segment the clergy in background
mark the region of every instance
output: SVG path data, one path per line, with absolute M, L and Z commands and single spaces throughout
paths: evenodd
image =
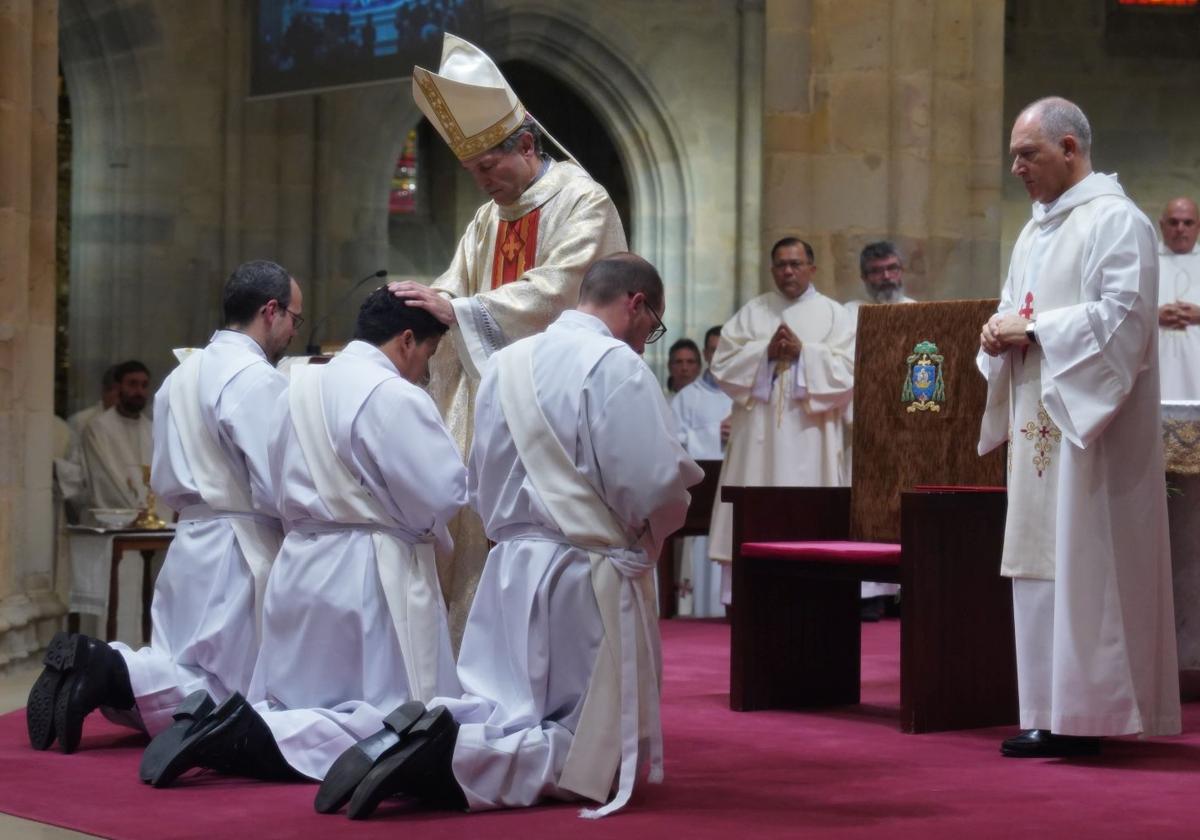
M 1100 750 L 1099 736 L 1177 734 L 1181 725 L 1157 369 L 1157 258 L 1153 227 L 1112 176 L 1091 171 L 1091 129 L 1081 109 L 1062 98 L 1035 101 L 1019 114 L 1011 133 L 1012 170 L 1033 200 L 1032 217 L 1016 241 L 998 312 L 982 327 L 978 363 L 989 384 L 979 446 L 980 454 L 1009 443 L 1008 507 L 1001 574 L 1012 577 L 1021 733 L 1001 744 L 1004 756 L 1035 757 L 1091 754 Z
M 150 383 L 149 369 L 140 361 L 130 360 L 116 365 L 113 372 L 116 389 L 116 400 L 110 407 L 96 414 L 86 422 L 81 435 L 81 446 L 89 488 L 90 506 L 97 508 L 136 509 L 141 508 L 147 495 L 141 468 L 151 464 L 154 446 L 152 421 L 143 413 L 147 405 Z
M 563 310 L 575 305 L 583 272 L 594 259 L 627 248 L 620 218 L 606 191 L 573 160 L 555 161 L 543 149 L 544 130 L 523 106 L 490 57 L 470 43 L 446 33 L 438 73 L 417 66 L 413 72 L 413 99 L 490 201 L 479 208 L 459 242 L 448 270 L 429 287 L 409 282 L 393 284 L 393 291 L 426 308 L 450 328 L 451 341 L 444 342 L 432 364 L 431 392 L 464 456 L 472 438 L 472 406 L 482 366 L 491 354 L 512 341 L 543 331 Z M 461 634 L 488 547 L 480 521 L 472 511 L 465 509 L 450 527 L 457 548 L 453 560 L 439 556 L 439 571 L 449 606 L 452 635 Z
M 844 459 L 844 413 L 852 401 L 855 321 L 842 305 L 820 293 L 812 283 L 816 268 L 812 246 L 792 236 L 778 241 L 771 250 L 771 273 L 777 288 L 748 302 L 724 325 L 710 371 L 734 403 L 729 442 L 716 497 L 719 501 L 721 486 L 845 486 L 849 478 Z M 723 563 L 723 602 L 731 603 L 732 504 L 716 502 L 709 535 L 711 558 Z
M 1196 202 L 1189 198 L 1181 197 L 1168 202 L 1159 221 L 1162 240 L 1159 252 L 1159 353 L 1162 400 L 1200 400 L 1200 250 L 1197 246 L 1197 236 L 1200 231 L 1200 217 Z
M 860 275 L 866 295 L 863 299 L 851 300 L 844 305 L 853 320 L 856 333 L 859 309 L 864 304 L 912 303 L 917 302 L 904 293 L 903 276 L 904 268 L 902 255 L 896 245 L 888 240 L 867 243 L 860 253 Z M 898 583 L 865 581 L 861 585 L 862 608 L 861 612 L 863 620 L 876 621 L 883 617 L 889 600 L 893 603 L 900 588 Z M 852 405 L 847 407 L 846 464 L 848 474 L 852 474 L 852 429 L 853 415 Z
M 203 350 L 193 353 L 169 375 L 156 395 L 152 486 L 163 502 L 180 513 L 180 522 L 156 584 L 152 605 L 152 645 L 135 651 L 120 643 L 61 633 L 53 639 L 45 658 L 46 667 L 31 691 L 27 711 L 30 738 L 36 748 L 45 749 L 57 739 L 63 752 L 72 752 L 79 742 L 84 717 L 100 705 L 111 719 L 154 735 L 169 728 L 177 739 L 212 703 L 177 708 L 186 696 L 202 688 L 217 701 L 247 689 L 258 649 L 258 619 L 267 573 L 282 538 L 267 461 L 267 446 L 271 433 L 263 411 L 286 387 L 286 379 L 274 369 L 302 318 L 302 295 L 297 284 L 282 267 L 262 260 L 242 264 L 228 279 L 223 290 L 224 328 L 217 331 Z M 105 414 L 88 426 L 92 430 Z
M 903 282 L 903 258 L 898 248 L 892 242 L 884 240 L 867 244 L 860 253 L 860 275 L 866 297 L 849 301 L 843 305 L 857 323 L 858 309 L 864 304 L 912 303 L 917 301 L 905 294 Z
M 670 404 L 679 427 L 679 440 L 690 456 L 697 460 L 722 460 L 730 428 L 730 416 L 733 406 L 732 400 L 720 387 L 711 371 L 712 360 L 720 339 L 721 329 L 719 325 L 706 330 L 703 357 L 706 367 L 702 374 L 673 397 Z M 677 578 L 679 582 L 678 610 L 681 615 L 708 617 L 725 615 L 721 600 L 721 565 L 710 558 L 708 536 L 683 538 L 681 549 L 683 567 Z
M 469 619 L 458 665 L 465 696 L 441 700 L 459 724 L 409 736 L 394 755 L 381 758 L 350 799 L 349 816 L 364 817 L 386 796 L 400 792 L 432 803 L 480 810 L 531 805 L 544 798 L 609 802 L 586 816 L 606 814 L 628 802 L 641 757 L 649 761 L 651 781 L 662 778 L 662 750 L 658 695 L 661 673 L 652 573 L 662 541 L 682 524 L 690 499 L 687 489 L 703 475 L 679 444 L 675 425 L 656 378 L 640 357 L 647 342 L 663 334 L 664 286 L 654 266 L 631 254 L 618 254 L 594 263 L 584 277 L 578 310 L 564 312 L 547 331 L 498 351 L 486 365 L 476 408 L 476 432 L 469 461 L 471 498 L 497 545 L 491 550 Z
M 317 808 L 330 811 L 344 804 L 372 762 L 361 750 L 330 770 L 338 756 L 384 726 L 384 716 L 409 701 L 460 694 L 432 546 L 439 541 L 449 550 L 447 522 L 467 501 L 466 467 L 430 396 L 419 386 L 428 379 L 428 363 L 447 327 L 426 311 L 408 306 L 383 287 L 368 295 L 358 314 L 354 338 L 328 365 L 294 366 L 288 391 L 277 398 L 271 411 L 269 457 L 279 508 L 287 535 L 273 565 L 265 598 L 262 643 L 249 692 L 222 704 L 164 759 L 152 783 L 161 788 L 195 765 L 256 778 L 328 778 L 334 791 Z M 417 702 L 415 717 L 425 711 Z

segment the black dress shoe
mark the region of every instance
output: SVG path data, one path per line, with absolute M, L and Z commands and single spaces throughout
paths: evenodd
M 319 813 L 326 814 L 335 812 L 345 805 L 364 778 L 377 762 L 394 754 L 402 745 L 413 726 L 427 713 L 424 705 L 416 700 L 401 705 L 385 718 L 383 728 L 344 751 L 335 761 L 322 782 L 314 802 L 314 808 Z
M 68 754 L 74 752 L 80 741 L 84 718 L 101 705 L 127 709 L 132 707 L 133 699 L 127 670 L 123 657 L 104 642 L 80 634 L 76 638 L 72 664 L 54 699 L 54 726 L 61 751 Z
M 205 690 L 199 690 L 187 696 L 173 713 L 173 723 L 153 738 L 143 754 L 139 769 L 139 777 L 143 782 L 150 783 L 162 770 L 165 764 L 178 749 L 184 738 L 192 732 L 199 723 L 213 711 L 216 705 L 211 696 Z
M 73 666 L 79 649 L 86 648 L 86 638 L 64 632 L 57 632 L 51 641 L 43 658 L 44 668 L 32 687 L 28 696 L 26 712 L 28 734 L 31 746 L 38 750 L 49 749 L 56 737 L 54 716 L 56 698 Z
M 1070 757 L 1099 755 L 1101 747 L 1101 738 L 1057 735 L 1047 730 L 1034 729 L 1024 731 L 1017 735 L 1002 742 L 1001 754 L 1008 757 Z
M 414 724 L 403 746 L 392 755 L 377 762 L 355 790 L 347 810 L 348 817 L 355 820 L 367 818 L 385 797 L 401 794 L 413 797 L 427 804 L 450 808 L 466 808 L 466 799 L 452 772 L 452 759 L 458 732 L 458 725 L 445 707 L 436 707 Z
M 249 706 L 241 694 L 235 693 L 190 727 L 189 733 L 182 738 L 174 750 L 165 756 L 155 774 L 151 777 L 150 782 L 156 788 L 169 786 L 182 774 L 193 768 L 205 766 L 206 759 L 234 743 L 238 734 L 238 728 L 245 725 L 245 719 L 238 714 Z
M 266 780 L 281 781 L 301 778 L 287 763 L 279 751 L 269 727 L 240 693 L 235 693 L 205 717 L 195 723 L 176 748 L 163 762 L 160 770 L 151 780 L 152 785 L 159 788 L 168 786 L 191 768 L 204 768 L 226 774 Z

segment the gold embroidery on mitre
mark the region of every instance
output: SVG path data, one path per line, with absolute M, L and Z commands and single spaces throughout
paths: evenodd
M 1061 440 L 1062 434 L 1049 417 L 1042 403 L 1039 399 L 1036 421 L 1030 421 L 1020 430 L 1027 440 L 1033 442 L 1035 453 L 1032 461 L 1039 478 L 1043 476 L 1044 471 L 1048 469 L 1051 463 L 1050 452 Z
M 438 88 L 428 74 L 417 74 L 416 80 L 438 120 L 448 136 L 448 143 L 458 160 L 465 160 L 488 151 L 513 133 L 524 122 L 525 112 L 523 105 L 520 101 L 496 123 L 470 137 L 466 136 Z

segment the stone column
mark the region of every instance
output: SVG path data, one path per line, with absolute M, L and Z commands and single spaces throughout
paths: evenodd
M 866 242 L 890 237 L 907 257 L 906 287 L 919 300 L 997 295 L 1000 284 L 1000 195 L 1003 173 L 1003 0 L 768 0 L 764 137 L 765 187 L 763 230 L 764 249 L 787 233 L 807 238 L 817 251 L 818 287 L 841 300 L 862 296 L 857 255 Z
M 0 669 L 42 648 L 64 610 L 52 592 L 53 532 L 51 477 L 53 406 L 57 85 L 57 3 L 38 0 L 0 0 L 0 171 Z

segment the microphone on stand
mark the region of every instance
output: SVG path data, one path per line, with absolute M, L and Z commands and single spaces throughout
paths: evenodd
M 319 328 L 327 323 L 333 315 L 337 313 L 356 290 L 373 278 L 386 278 L 388 273 L 386 269 L 381 269 L 364 277 L 356 283 L 345 293 L 339 299 L 326 315 L 320 318 L 316 319 L 310 332 L 305 350 L 307 355 L 317 355 L 321 353 L 319 345 L 314 342 Z

